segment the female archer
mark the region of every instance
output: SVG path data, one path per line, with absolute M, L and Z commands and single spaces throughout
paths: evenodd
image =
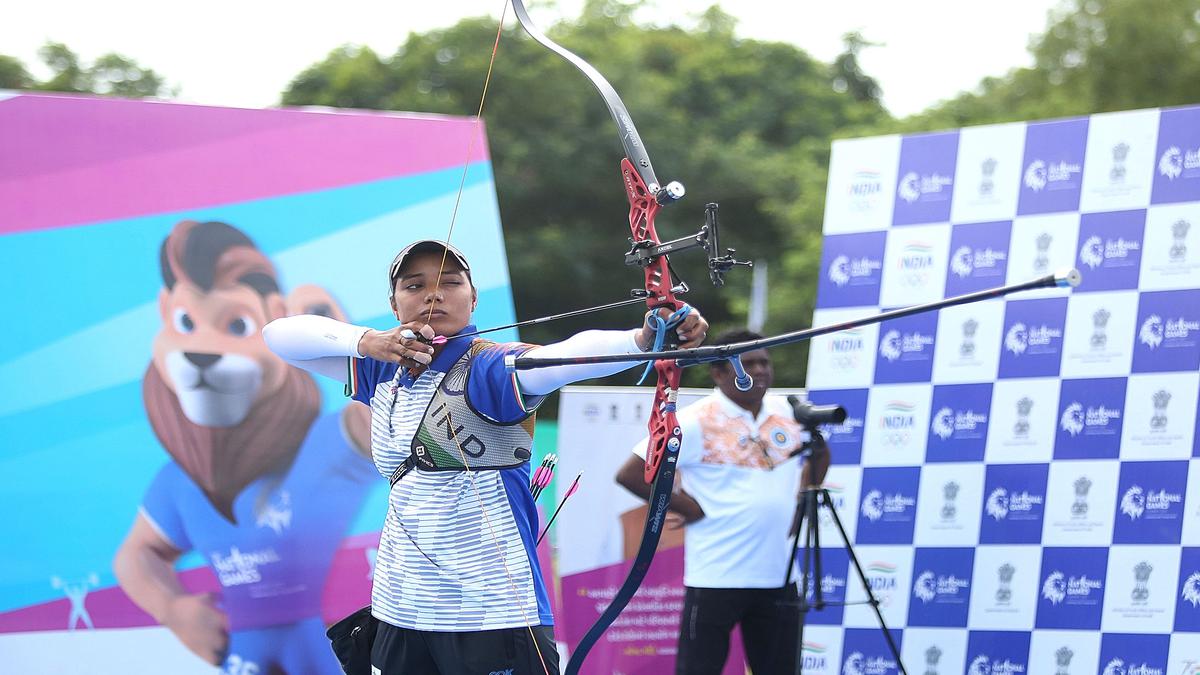
M 508 373 L 505 368 L 506 356 L 561 357 L 607 354 L 635 354 L 653 347 L 657 331 L 649 323 L 628 331 L 587 330 L 555 344 L 494 343 L 475 337 L 470 320 L 478 300 L 465 255 L 447 243 L 427 239 L 407 246 L 395 258 L 389 270 L 390 304 L 399 326 L 382 332 L 310 314 L 271 321 L 262 331 L 269 347 L 289 363 L 346 383 L 348 394 L 372 409 L 371 451 L 378 472 L 393 481 L 373 578 L 371 614 L 379 623 L 370 661 L 378 673 L 559 672 L 552 617 L 535 550 L 538 522 L 529 486 L 534 412 L 545 396 L 567 384 L 620 372 L 632 364 L 570 365 Z M 693 310 L 668 326 L 682 348 L 700 345 L 709 325 Z

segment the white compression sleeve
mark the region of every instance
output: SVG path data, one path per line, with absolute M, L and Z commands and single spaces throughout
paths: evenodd
M 348 376 L 345 358 L 360 357 L 357 346 L 361 338 L 370 329 L 341 322 L 331 318 L 317 315 L 299 315 L 273 320 L 263 328 L 263 336 L 268 348 L 292 365 L 344 382 Z
M 626 331 L 598 330 L 584 331 L 558 343 L 536 347 L 523 356 L 534 358 L 556 358 L 591 355 L 622 354 L 636 354 L 641 352 L 634 338 L 640 328 Z M 558 366 L 517 372 L 517 377 L 522 393 L 529 395 L 546 395 L 570 383 L 612 375 L 640 364 L 634 363 L 587 364 Z

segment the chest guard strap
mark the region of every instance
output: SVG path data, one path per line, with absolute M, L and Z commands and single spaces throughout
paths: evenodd
M 511 423 L 499 423 L 486 418 L 472 407 L 466 396 L 466 386 L 474 356 L 495 343 L 477 339 L 463 356 L 446 373 L 434 394 L 411 443 L 409 456 L 393 473 L 390 480 L 393 485 L 410 471 L 417 468 L 427 471 L 465 471 L 468 467 L 472 470 L 497 470 L 521 466 L 531 459 L 534 417 L 532 413 Z M 465 454 L 467 465 L 462 462 Z

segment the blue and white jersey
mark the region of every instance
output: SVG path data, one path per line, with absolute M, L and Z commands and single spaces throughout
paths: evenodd
M 484 471 L 411 471 L 392 487 L 373 577 L 372 606 L 375 617 L 396 627 L 434 631 L 472 631 L 554 624 L 534 547 L 539 521 L 529 489 L 530 469 L 528 462 L 518 468 Z M 475 344 L 466 397 L 477 413 L 504 425 L 528 418 L 535 401 L 524 401 L 512 375 L 504 371 L 504 356 L 526 352 L 533 346 L 519 343 L 496 344 L 464 340 L 449 342 L 427 370 L 414 380 L 396 365 L 367 358 L 353 360 L 349 388 L 351 396 L 372 408 L 372 454 L 378 472 L 387 479 L 409 457 L 412 439 L 445 372 Z

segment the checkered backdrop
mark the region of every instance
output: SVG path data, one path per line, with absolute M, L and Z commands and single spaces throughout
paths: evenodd
M 1030 292 L 818 338 L 812 344 L 808 382 L 813 401 L 844 404 L 850 414 L 845 424 L 827 430 L 835 461 L 829 479 L 838 510 L 912 673 L 1104 673 L 1200 673 L 1200 442 L 1197 431 L 1200 352 L 1200 107 L 1101 114 L 1085 118 L 977 127 L 942 133 L 841 140 L 833 146 L 824 230 L 824 248 L 814 326 L 1026 280 L 1072 265 L 1084 274 L 1079 288 Z M 869 608 L 854 606 L 811 613 L 805 643 L 807 672 L 871 675 L 897 671 Z M 865 596 L 825 517 L 822 522 L 826 599 L 857 601 Z

